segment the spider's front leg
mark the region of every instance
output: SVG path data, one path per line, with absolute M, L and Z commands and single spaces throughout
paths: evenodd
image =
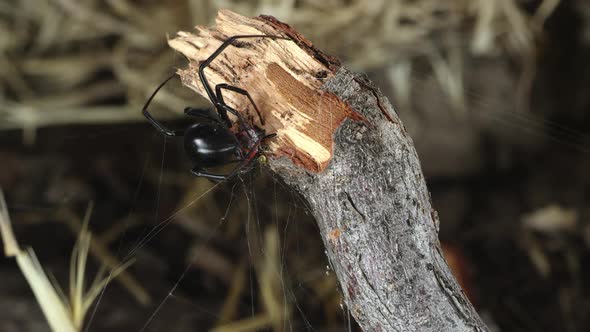
M 259 109 L 248 91 L 235 86 L 223 83 L 215 85 L 215 92 L 218 99 L 218 103 L 224 106 L 229 106 L 225 102 L 223 98 L 222 91 L 223 89 L 235 92 L 239 94 L 243 95 L 247 97 L 254 108 L 259 118 L 261 125 L 265 124 L 264 120 L 262 117 Z
M 199 65 L 198 74 L 204 89 L 210 101 L 214 104 L 222 119 L 231 128 L 231 122 L 228 117 L 226 110 L 218 106 L 219 102 L 218 97 L 213 91 L 207 79 L 204 71 L 219 54 L 236 40 L 240 39 L 257 38 L 262 38 L 277 39 L 290 40 L 290 38 L 281 36 L 267 35 L 236 35 L 227 39 L 206 59 Z
M 151 102 L 160 89 L 174 77 L 177 75 L 173 74 L 162 82 L 155 90 L 149 98 L 146 103 L 142 109 L 142 113 L 155 128 L 161 133 L 166 136 L 182 136 L 184 132 L 180 131 L 175 131 L 169 129 L 157 120 L 149 113 L 148 108 Z
M 238 93 L 247 97 L 254 108 L 259 118 L 261 125 L 265 124 L 264 120 L 256 104 L 251 96 L 248 91 L 228 84 L 223 83 L 215 86 L 215 92 L 218 99 L 218 104 L 225 112 L 229 112 L 237 116 L 240 121 L 242 126 L 241 130 L 245 131 L 252 140 L 253 136 L 249 131 L 249 129 L 253 129 L 251 125 L 247 125 L 241 114 L 236 110 L 226 104 L 223 97 L 222 91 L 223 89 L 231 91 Z M 263 131 L 260 140 L 266 140 L 264 139 L 275 137 L 276 133 L 265 135 Z
M 232 176 L 228 175 L 225 175 L 215 174 L 207 172 L 203 169 L 197 166 L 195 166 L 191 169 L 191 173 L 195 176 L 200 177 L 202 177 L 216 181 L 221 181 L 229 179 Z

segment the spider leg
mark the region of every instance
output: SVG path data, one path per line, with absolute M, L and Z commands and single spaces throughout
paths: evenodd
M 191 169 L 191 173 L 195 176 L 199 177 L 203 177 L 209 179 L 217 181 L 221 181 L 229 179 L 229 176 L 210 173 L 206 172 L 206 171 L 199 167 L 196 166 Z
M 177 75 L 173 74 L 166 79 L 159 85 L 148 99 L 146 103 L 142 109 L 142 113 L 155 128 L 161 133 L 166 136 L 182 136 L 184 132 L 178 131 L 174 131 L 169 129 L 160 122 L 153 117 L 148 111 L 148 107 L 151 102 L 160 89 L 174 77 Z
M 238 118 L 239 127 L 240 131 L 245 132 L 248 136 L 251 141 L 254 137 L 252 136 L 250 130 L 253 128 L 249 125 L 248 125 L 244 118 L 242 114 L 233 108 L 225 104 L 220 104 L 220 107 L 225 111 L 230 113 L 234 115 Z
M 261 133 L 253 129 L 244 119 L 241 113 L 226 104 L 221 104 L 220 108 L 221 106 L 225 110 L 235 115 L 239 119 L 240 130 L 246 134 L 253 145 L 252 149 L 256 149 L 263 140 L 277 136 L 277 134 L 275 133 L 264 135 L 264 130 L 261 131 Z M 252 135 L 252 131 L 256 131 L 256 135 Z M 246 155 L 248 156 L 251 152 L 251 149 Z M 239 142 L 236 138 L 236 142 L 240 143 Z
M 229 128 L 231 126 L 231 122 L 228 117 L 226 111 L 219 105 L 217 96 L 214 93 L 204 73 L 204 69 L 209 66 L 212 61 L 226 48 L 233 42 L 238 39 L 249 38 L 263 38 L 282 39 L 289 40 L 289 38 L 279 36 L 267 35 L 236 35 L 238 36 L 233 36 L 227 39 L 204 61 L 200 64 L 198 72 L 199 72 L 199 77 L 207 94 L 209 99 L 215 106 L 222 120 L 225 121 Z
M 196 166 L 191 169 L 191 173 L 195 176 L 200 177 L 204 177 L 209 179 L 218 181 L 227 180 L 231 178 L 237 174 L 248 164 L 250 160 L 237 160 L 231 162 L 239 162 L 239 164 L 230 172 L 227 175 L 210 173 L 201 168 Z
M 233 162 L 239 162 L 239 164 L 235 166 L 233 170 L 226 175 L 209 173 L 200 167 L 196 166 L 191 169 L 191 173 L 195 176 L 200 177 L 204 177 L 209 179 L 218 181 L 227 180 L 240 173 L 241 173 L 244 168 L 251 163 L 254 158 L 258 155 L 258 148 L 259 144 L 257 144 L 251 148 L 246 155 L 246 158 L 240 160 L 232 161 Z
M 215 87 L 215 91 L 216 95 L 218 98 L 218 102 L 224 105 L 226 105 L 223 98 L 222 93 L 222 89 L 232 91 L 245 96 L 249 99 L 250 103 L 253 105 L 256 112 L 260 120 L 261 125 L 265 124 L 264 120 L 261 115 L 260 111 L 248 91 L 228 84 L 223 83 L 221 84 L 217 84 Z

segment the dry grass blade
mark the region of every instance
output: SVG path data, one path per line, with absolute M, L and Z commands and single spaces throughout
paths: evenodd
M 18 265 L 30 286 L 52 330 L 58 332 L 79 331 L 72 318 L 72 314 L 69 307 L 60 294 L 55 288 L 53 284 L 44 271 L 33 250 L 29 248 L 19 253 L 16 257 Z
M 263 259 L 260 267 L 258 271 L 260 275 L 259 279 L 263 304 L 267 313 L 270 317 L 273 327 L 275 331 L 282 331 L 285 323 L 289 316 L 289 308 L 285 299 L 284 278 L 282 271 L 280 252 L 279 236 L 276 227 L 272 226 L 268 226 L 264 235 L 265 247 Z
M 91 237 L 87 229 L 87 225 L 92 209 L 88 208 L 84 221 L 84 225 L 81 231 L 76 245 L 73 250 L 70 268 L 70 293 L 68 299 L 58 286 L 45 272 L 32 249 L 20 250 L 13 232 L 2 190 L 0 190 L 0 230 L 4 244 L 5 253 L 6 257 L 15 257 L 18 265 L 30 286 L 53 332 L 72 332 L 81 331 L 87 311 L 109 281 L 129 266 L 131 262 L 126 263 L 111 272 L 110 276 L 106 278 L 100 277 L 101 273 L 96 278 L 89 288 L 85 290 L 85 272 Z
M 217 327 L 209 332 L 250 332 L 264 330 L 273 324 L 272 319 L 269 315 L 256 315 L 249 318 L 237 321 L 221 326 Z
M 239 307 L 239 301 L 241 297 L 245 287 L 246 283 L 246 267 L 244 263 L 241 263 L 237 269 L 231 281 L 230 287 L 226 298 L 220 312 L 217 325 L 220 326 L 231 321 L 235 317 Z
M 8 213 L 8 211 L 4 197 L 3 191 L 0 188 L 0 233 L 2 236 L 4 247 L 4 252 L 6 257 L 12 257 L 16 256 L 20 253 L 20 249 L 14 235 Z
M 53 331 L 73 332 L 77 331 L 76 327 L 71 317 L 69 307 L 60 294 L 54 287 L 38 260 L 32 249 L 21 250 L 19 247 L 13 232 L 6 205 L 2 191 L 0 189 L 0 229 L 5 246 L 5 255 L 8 257 L 15 257 L 18 265 L 30 286 L 50 326 Z
M 219 325 L 210 331 L 213 332 L 234 332 L 239 331 L 243 332 L 258 331 L 271 328 L 275 331 L 283 331 L 285 327 L 285 322 L 289 319 L 290 311 L 285 295 L 285 285 L 281 262 L 280 252 L 279 237 L 277 229 L 273 226 L 269 226 L 265 231 L 264 238 L 264 248 L 261 252 L 260 260 L 257 270 L 258 280 L 260 287 L 260 294 L 262 302 L 264 308 L 264 312 L 248 318 L 230 322 L 224 322 L 232 313 L 237 297 L 243 287 L 244 279 L 244 270 L 238 271 L 238 275 L 234 281 L 234 285 L 224 307 L 222 319 Z
M 88 234 L 88 238 L 80 238 L 75 249 L 75 253 L 72 258 L 72 264 L 79 266 L 85 263 L 78 260 L 86 257 L 89 252 L 105 266 L 113 271 L 108 278 L 109 280 L 117 277 L 117 279 L 141 305 L 146 305 L 151 302 L 151 298 L 149 294 L 133 276 L 122 268 L 127 266 L 131 263 L 129 261 L 122 263 L 113 255 L 109 251 L 108 247 L 98 238 L 91 241 L 91 234 L 88 230 L 86 218 L 81 223 L 79 219 L 73 212 L 68 209 L 64 209 L 59 214 L 58 219 L 63 221 L 70 229 L 74 234 Z M 86 248 L 86 252 L 82 253 L 78 251 Z M 92 294 L 93 291 L 91 287 L 88 294 Z M 74 274 L 70 270 L 71 280 Z M 75 276 L 79 277 L 81 275 L 75 272 Z M 73 259 L 75 254 L 77 260 Z M 87 249 L 85 246 L 87 243 Z M 84 295 L 87 297 L 90 295 Z

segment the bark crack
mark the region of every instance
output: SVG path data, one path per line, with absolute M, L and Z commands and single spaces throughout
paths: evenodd
M 451 303 L 457 312 L 466 324 L 472 327 L 475 331 L 482 332 L 484 331 L 473 317 L 473 313 L 469 311 L 463 294 L 457 295 L 456 288 L 451 285 L 452 282 L 445 271 L 441 270 L 438 260 L 443 259 L 442 253 L 437 247 L 437 251 L 432 253 L 435 261 L 432 271 L 439 285 L 447 298 Z
M 378 95 L 375 87 L 367 83 L 366 81 L 355 78 L 355 82 L 362 86 L 362 87 L 366 89 L 372 94 L 376 101 L 376 103 L 379 109 L 384 116 L 392 123 L 399 125 L 399 123 L 393 119 L 393 118 L 385 108 L 381 101 L 380 97 Z
M 363 278 L 366 283 L 375 295 L 379 301 L 379 310 L 385 309 L 387 311 L 387 315 L 382 316 L 391 318 L 395 317 L 394 313 L 390 311 L 388 304 L 381 297 L 379 293 L 375 287 L 374 287 L 369 278 L 364 268 L 363 269 L 362 258 L 362 252 L 358 257 L 357 262 Z M 393 325 L 387 318 L 388 322 L 386 323 L 392 327 L 394 327 L 394 323 Z
M 365 215 L 359 210 L 354 202 L 351 197 L 349 193 L 345 191 L 346 192 L 344 192 L 346 196 L 348 201 L 351 205 L 354 210 L 361 216 L 364 221 L 368 220 L 367 219 Z

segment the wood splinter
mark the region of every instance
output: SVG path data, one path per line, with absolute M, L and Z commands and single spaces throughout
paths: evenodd
M 265 38 L 242 39 L 235 42 L 235 47 L 228 47 L 205 71 L 211 85 L 225 83 L 245 88 L 251 95 L 260 111 L 265 123 L 264 127 L 267 133 L 276 133 L 278 137 L 269 144 L 270 155 L 276 157 L 285 156 L 297 164 L 311 171 L 320 172 L 326 168 L 333 155 L 333 133 L 346 118 L 361 119 L 360 115 L 351 110 L 349 106 L 335 95 L 321 90 L 324 83 L 333 75 L 339 64 L 336 60 L 322 54 L 318 51 L 311 53 L 310 44 L 292 29 L 270 17 L 263 17 L 256 19 L 249 19 L 228 11 L 220 11 L 215 31 L 197 26 L 198 34 L 179 32 L 177 37 L 169 41 L 170 46 L 187 57 L 190 62 L 188 68 L 179 71 L 183 84 L 205 96 L 205 92 L 198 76 L 198 65 L 217 49 L 225 39 L 235 35 L 272 35 L 289 37 L 294 40 L 276 40 Z M 224 100 L 238 110 L 245 111 L 250 121 L 261 128 L 262 126 L 247 98 L 236 93 L 225 93 Z M 302 43 L 308 49 L 297 46 Z
M 227 83 L 247 90 L 260 110 L 264 126 L 246 97 L 235 93 L 223 94 L 227 104 L 240 111 L 255 125 L 278 135 L 268 142 L 269 167 L 306 199 L 318 223 L 330 262 L 338 278 L 346 305 L 364 331 L 488 331 L 451 274 L 442 254 L 438 238 L 438 217 L 432 207 L 418 158 L 411 140 L 387 99 L 363 76 L 351 73 L 334 58 L 324 54 L 289 26 L 269 16 L 247 18 L 227 10 L 218 13 L 215 28 L 196 27 L 196 33 L 180 32 L 168 44 L 189 59 L 188 67 L 179 71 L 183 84 L 203 95 L 204 91 L 198 76 L 198 66 L 229 37 L 237 35 L 271 35 L 288 37 L 292 40 L 257 38 L 235 41 L 205 71 L 211 85 Z

